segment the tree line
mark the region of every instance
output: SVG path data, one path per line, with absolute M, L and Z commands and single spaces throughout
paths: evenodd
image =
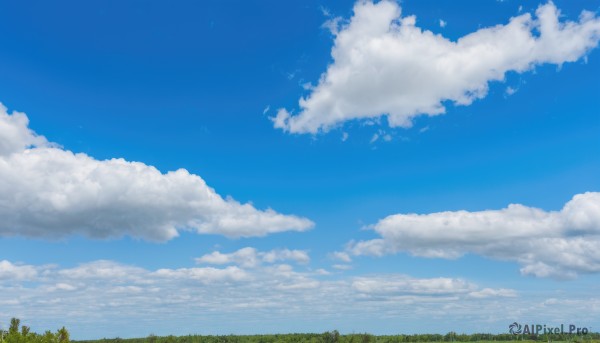
M 21 325 L 20 320 L 12 317 L 8 330 L 0 330 L 0 343 L 70 343 L 70 337 L 69 333 L 65 327 L 63 327 L 55 332 L 48 330 L 41 334 L 36 333 L 31 331 L 30 327 L 25 325 Z
M 454 342 L 459 343 L 476 342 L 483 343 L 504 342 L 527 343 L 546 343 L 559 342 L 582 343 L 600 343 L 600 334 L 594 333 L 578 336 L 565 334 L 531 335 L 493 334 L 478 333 L 474 334 L 459 334 L 452 332 L 444 334 L 384 335 L 373 335 L 365 333 L 349 334 L 341 334 L 335 330 L 330 332 L 320 333 L 254 335 L 213 335 L 159 336 L 152 335 L 142 338 L 123 339 L 119 338 L 81 341 L 75 343 L 337 343 L 397 343 Z
M 55 332 L 48 330 L 41 334 L 32 332 L 29 326 L 21 325 L 20 320 L 12 317 L 8 330 L 0 330 L 0 343 L 338 343 L 403 343 L 448 342 L 465 343 L 472 342 L 485 343 L 504 342 L 527 343 L 550 343 L 555 342 L 584 343 L 600 343 L 600 333 L 589 333 L 585 335 L 554 334 L 534 335 L 490 334 L 483 333 L 467 334 L 459 334 L 455 332 L 450 332 L 444 335 L 440 334 L 386 335 L 373 335 L 366 333 L 340 334 L 337 330 L 321 333 L 270 334 L 266 335 L 213 335 L 159 336 L 151 335 L 147 337 L 126 339 L 116 338 L 108 339 L 71 341 L 69 332 L 64 326 Z

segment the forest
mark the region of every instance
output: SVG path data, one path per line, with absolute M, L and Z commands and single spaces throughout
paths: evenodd
M 41 334 L 36 333 L 31 331 L 30 327 L 25 325 L 21 325 L 20 320 L 16 318 L 12 318 L 7 331 L 4 330 L 0 330 L 0 343 L 30 343 L 28 342 L 37 343 L 70 343 L 70 337 L 69 333 L 65 327 L 60 328 L 55 332 L 48 330 Z

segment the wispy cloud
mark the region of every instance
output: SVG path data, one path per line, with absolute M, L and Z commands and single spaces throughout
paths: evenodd
M 453 304 L 458 300 L 470 309 L 454 311 L 452 315 L 472 315 L 471 307 L 480 308 L 483 300 L 490 299 L 485 305 L 497 306 L 497 299 L 518 296 L 515 290 L 484 288 L 460 278 L 418 278 L 397 274 L 387 274 L 341 277 L 320 269 L 313 272 L 306 265 L 301 272 L 291 265 L 275 263 L 244 267 L 243 264 L 218 267 L 165 268 L 153 270 L 106 260 L 100 260 L 83 263 L 67 269 L 52 265 L 19 265 L 6 261 L 0 261 L 0 273 L 5 270 L 17 271 L 21 278 L 0 279 L 2 313 L 0 321 L 7 322 L 9 314 L 18 314 L 24 319 L 34 318 L 38 322 L 66 325 L 79 337 L 90 335 L 87 325 L 95 327 L 91 330 L 105 330 L 111 327 L 114 333 L 120 322 L 128 322 L 127 335 L 148 335 L 148 323 L 155 322 L 152 330 L 160 330 L 164 323 L 157 323 L 157 316 L 167 316 L 179 323 L 191 321 L 218 330 L 217 320 L 227 318 L 228 323 L 248 323 L 250 317 L 265 322 L 308 316 L 321 321 L 335 322 L 341 314 L 352 316 L 360 306 L 361 315 L 384 317 L 399 309 L 398 305 L 411 303 L 411 307 L 403 310 L 414 316 L 424 318 L 438 311 L 440 307 Z M 138 329 L 134 323 L 146 323 Z M 261 257 L 266 260 L 268 252 Z

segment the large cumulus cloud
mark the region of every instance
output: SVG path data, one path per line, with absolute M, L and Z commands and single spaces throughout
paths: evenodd
M 576 195 L 559 211 L 547 211 L 514 203 L 503 209 L 473 212 L 465 211 L 451 211 L 426 214 L 399 214 L 388 216 L 371 227 L 382 237 L 371 240 L 355 242 L 348 247 L 349 253 L 356 255 L 380 255 L 404 252 L 421 257 L 455 259 L 467 253 L 473 253 L 494 259 L 516 261 L 521 265 L 521 273 L 541 277 L 570 278 L 582 273 L 600 273 L 600 192 L 588 192 Z
M 333 61 L 307 96 L 300 99 L 298 113 L 281 108 L 273 119 L 275 127 L 291 133 L 318 133 L 349 120 L 375 118 L 386 114 L 391 127 L 410 127 L 416 115 L 438 115 L 445 112 L 445 100 L 458 105 L 469 105 L 475 100 L 486 96 L 489 82 L 503 80 L 507 72 L 522 73 L 542 64 L 560 64 L 577 61 L 596 47 L 600 38 L 600 19 L 593 12 L 583 11 L 577 21 L 559 21 L 560 12 L 552 2 L 539 7 L 534 16 L 528 13 L 511 18 L 507 24 L 480 29 L 455 41 L 418 27 L 414 16 L 401 17 L 401 8 L 396 2 L 384 0 L 376 3 L 369 1 L 358 1 L 354 8 L 354 14 L 348 23 L 334 27 L 335 41 L 331 54 Z M 333 24 L 344 21 L 334 19 Z
M 119 237 L 125 235 L 153 241 L 164 241 L 177 236 L 179 230 L 193 230 L 199 233 L 221 234 L 230 237 L 260 236 L 289 230 L 302 231 L 314 226 L 310 220 L 297 216 L 280 214 L 271 209 L 259 210 L 249 204 L 242 204 L 232 199 L 224 199 L 205 183 L 202 178 L 183 169 L 164 174 L 154 167 L 138 162 L 132 162 L 118 158 L 101 161 L 82 153 L 75 153 L 58 147 L 29 129 L 27 116 L 23 113 L 14 112 L 10 115 L 0 103 L 0 219 L 0 236 L 17 236 L 56 238 L 72 235 L 81 235 L 94 238 Z

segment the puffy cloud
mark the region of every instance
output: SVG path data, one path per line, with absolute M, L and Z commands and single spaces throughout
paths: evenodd
M 265 252 L 261 252 L 254 248 L 250 247 L 246 247 L 234 252 L 228 254 L 217 251 L 202 256 L 196 259 L 196 263 L 213 264 L 219 265 L 226 264 L 235 264 L 243 267 L 250 268 L 256 267 L 265 262 L 268 263 L 272 263 L 289 260 L 294 261 L 297 263 L 305 264 L 309 262 L 310 258 L 307 252 L 302 250 L 293 250 L 285 249 L 273 250 Z
M 416 256 L 455 259 L 469 252 L 495 259 L 515 261 L 522 265 L 521 273 L 542 277 L 570 278 L 580 273 L 596 273 L 600 271 L 600 193 L 589 192 L 576 195 L 559 211 L 548 211 L 511 203 L 506 209 L 474 212 L 462 211 L 425 214 L 399 214 L 386 217 L 371 227 L 382 237 L 376 239 L 352 243 L 347 250 L 354 255 L 372 255 L 379 256 L 392 253 L 407 252 Z
M 81 235 L 94 238 L 119 237 L 125 235 L 155 241 L 164 241 L 177 236 L 179 230 L 193 230 L 199 233 L 219 234 L 231 237 L 263 236 L 267 234 L 291 230 L 303 231 L 312 227 L 313 223 L 305 218 L 277 213 L 273 209 L 259 210 L 249 204 L 242 204 L 232 199 L 224 199 L 205 183 L 202 178 L 183 169 L 163 174 L 154 167 L 138 162 L 130 162 L 123 159 L 97 160 L 85 154 L 72 152 L 55 147 L 29 129 L 27 115 L 20 113 L 7 114 L 5 107 L 0 107 L 0 219 L 0 236 L 19 236 L 54 238 L 72 235 Z
M 32 266 L 28 265 L 22 265 L 14 264 L 6 260 L 2 260 L 0 263 L 0 280 L 29 280 L 37 277 L 38 273 L 37 269 Z
M 204 255 L 196 259 L 196 262 L 202 264 L 214 264 L 218 265 L 225 264 L 238 264 L 244 267 L 253 267 L 258 266 L 260 262 L 257 256 L 257 250 L 251 247 L 247 247 L 239 250 L 233 253 L 228 254 L 215 251 L 209 254 Z
M 7 109 L 4 105 L 0 103 L 0 156 L 4 156 L 15 152 L 19 152 L 28 147 L 35 146 L 42 146 L 47 145 L 47 141 L 45 137 L 36 135 L 28 126 L 29 124 L 29 118 L 23 113 L 14 111 L 11 115 L 7 113 Z
M 331 54 L 333 61 L 309 95 L 299 100 L 299 113 L 295 114 L 285 109 L 279 109 L 277 115 L 272 118 L 275 127 L 291 133 L 315 133 L 327 130 L 348 120 L 374 118 L 387 114 L 389 126 L 410 127 L 416 115 L 438 115 L 445 112 L 445 100 L 458 105 L 469 105 L 475 100 L 486 96 L 489 82 L 503 80 L 507 72 L 522 73 L 542 64 L 549 63 L 560 65 L 566 62 L 574 62 L 596 47 L 600 38 L 600 19 L 591 12 L 583 11 L 577 21 L 559 22 L 560 12 L 552 2 L 540 6 L 533 17 L 528 13 L 511 18 L 507 24 L 480 29 L 455 41 L 417 27 L 415 16 L 401 17 L 401 8 L 396 2 L 383 0 L 379 2 L 358 1 L 354 8 L 354 14 L 347 24 L 331 31 L 336 36 Z

